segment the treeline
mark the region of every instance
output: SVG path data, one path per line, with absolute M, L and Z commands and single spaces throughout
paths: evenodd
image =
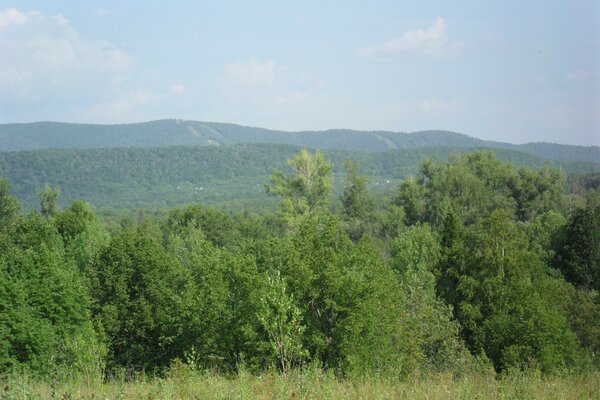
M 273 168 L 284 168 L 286 160 L 299 150 L 296 146 L 256 144 L 215 147 L 181 146 L 157 148 L 127 148 L 71 150 L 52 150 L 0 153 L 0 174 L 11 182 L 13 192 L 27 209 L 34 209 L 38 203 L 36 190 L 47 184 L 61 188 L 61 205 L 66 206 L 73 200 L 84 199 L 99 208 L 132 208 L 171 207 L 197 203 L 213 205 L 227 203 L 244 207 L 248 204 L 240 204 L 240 199 L 252 199 L 255 205 L 263 203 L 266 198 L 263 187 Z M 438 147 L 371 153 L 349 152 L 329 149 L 325 155 L 334 162 L 335 190 L 342 191 L 345 159 L 360 161 L 362 172 L 373 177 L 372 188 L 379 192 L 392 190 L 391 183 L 418 173 L 420 162 L 424 157 L 446 162 L 452 153 L 464 153 L 467 149 Z M 498 158 L 515 165 L 538 169 L 545 166 L 562 168 L 566 173 L 574 173 L 600 171 L 600 164 L 567 162 L 560 164 L 510 150 L 494 150 Z
M 0 180 L 0 374 L 20 372 L 121 375 L 142 371 L 162 373 L 175 364 L 227 373 L 242 367 L 255 372 L 275 369 L 283 371 L 314 364 L 343 376 L 370 375 L 401 377 L 445 371 L 459 375 L 481 370 L 501 372 L 532 369 L 547 373 L 596 369 L 600 363 L 600 197 L 592 179 L 573 183 L 570 191 L 561 171 L 518 169 L 498 161 L 492 153 L 478 152 L 454 156 L 446 163 L 423 162 L 417 176 L 402 183 L 391 202 L 381 202 L 368 191 L 369 177 L 360 174 L 358 163 L 346 163 L 346 180 L 341 197 L 334 202 L 331 195 L 333 165 L 321 154 L 303 150 L 290 158 L 288 172 L 274 171 L 266 190 L 281 201 L 280 211 L 264 216 L 246 213 L 231 216 L 199 204 L 170 211 L 165 218 L 148 218 L 141 213 L 108 230 L 86 202 L 75 201 L 62 211 L 56 206 L 57 190 L 49 187 L 40 193 L 41 211 L 24 213 L 5 180 Z

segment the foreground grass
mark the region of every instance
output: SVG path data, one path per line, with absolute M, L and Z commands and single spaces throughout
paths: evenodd
M 129 382 L 118 380 L 103 382 L 99 379 L 62 381 L 35 380 L 22 375 L 1 379 L 0 399 L 291 399 L 526 399 L 600 399 L 600 372 L 582 376 L 554 377 L 543 377 L 532 375 L 511 376 L 497 379 L 493 376 L 475 375 L 454 379 L 449 374 L 403 381 L 374 378 L 350 380 L 341 380 L 319 371 L 301 371 L 284 375 L 278 374 L 251 375 L 243 372 L 233 377 L 225 377 L 212 374 L 187 373 L 165 378 L 141 377 Z

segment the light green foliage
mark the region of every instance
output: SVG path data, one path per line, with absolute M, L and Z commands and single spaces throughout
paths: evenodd
M 286 291 L 303 313 L 303 347 L 308 351 L 307 363 L 316 362 L 328 369 L 334 369 L 346 374 L 364 375 L 372 371 L 392 376 L 405 376 L 413 372 L 419 365 L 417 345 L 414 335 L 409 335 L 410 327 L 403 321 L 398 282 L 389 266 L 383 262 L 377 249 L 367 237 L 354 244 L 348 237 L 336 217 L 325 214 L 303 220 L 297 232 L 285 238 L 271 240 L 260 245 L 255 244 L 248 250 L 256 255 L 259 269 L 264 270 L 270 275 L 280 272 L 286 286 Z
M 340 286 L 336 287 L 334 293 L 339 291 L 342 295 L 337 304 L 344 306 L 339 311 L 342 316 L 339 326 L 334 331 L 336 340 L 340 342 L 339 356 L 341 360 L 340 367 L 349 374 L 355 376 L 368 376 L 373 373 L 383 376 L 406 378 L 418 370 L 423 360 L 423 355 L 420 348 L 419 328 L 411 321 L 405 306 L 407 301 L 396 276 L 389 266 L 383 263 L 376 249 L 368 238 L 364 238 L 353 249 L 349 268 L 345 270 L 340 278 Z
M 385 208 L 374 213 L 373 218 L 375 237 L 387 242 L 396 238 L 405 226 L 405 212 L 404 208 L 395 204 L 389 204 Z
M 523 221 L 528 220 L 551 209 L 562 210 L 567 197 L 564 190 L 564 178 L 556 169 L 529 170 L 521 169 L 516 173 L 511 165 L 502 163 L 490 152 L 476 152 L 451 157 L 447 164 L 440 164 L 427 160 L 422 163 L 420 174 L 416 180 L 409 180 L 401 185 L 396 203 L 404 208 L 408 223 L 412 224 L 421 221 L 426 221 L 437 227 L 441 226 L 448 210 L 452 208 L 461 222 L 467 225 L 475 224 L 490 216 L 494 210 L 503 210 Z
M 57 207 L 58 199 L 60 195 L 60 189 L 55 187 L 48 186 L 47 182 L 43 190 L 39 190 L 38 194 L 40 201 L 41 214 L 47 217 L 51 216 L 57 213 L 58 209 Z
M 312 215 L 329 201 L 333 178 L 332 174 L 333 164 L 325 159 L 322 152 L 316 150 L 314 154 L 303 148 L 301 151 L 288 160 L 288 164 L 293 170 L 293 174 L 287 175 L 277 169 L 271 177 L 270 184 L 266 186 L 267 192 L 282 197 L 281 211 L 284 219 L 293 226 L 295 219 L 300 216 Z
M 260 296 L 263 292 L 263 285 L 253 260 L 246 256 L 227 252 L 212 245 L 205 237 L 203 231 L 191 225 L 172 234 L 168 239 L 167 250 L 173 263 L 179 262 L 181 270 L 181 278 L 178 291 L 181 297 L 181 306 L 178 317 L 181 325 L 177 334 L 180 342 L 179 358 L 185 352 L 194 349 L 196 363 L 204 368 L 211 368 L 228 371 L 236 369 L 242 361 L 253 367 L 261 367 L 263 355 L 258 336 L 259 322 L 257 316 L 260 305 Z
M 302 313 L 294 301 L 293 295 L 289 294 L 285 282 L 278 271 L 267 277 L 268 282 L 262 299 L 262 307 L 257 316 L 268 337 L 270 346 L 277 365 L 282 372 L 288 372 L 292 368 L 301 364 L 303 360 L 308 354 L 303 347 L 302 341 L 305 328 L 302 324 Z
M 299 299 L 308 306 L 304 313 L 307 327 L 307 346 L 312 356 L 320 361 L 325 367 L 340 368 L 346 372 L 361 375 L 371 371 L 387 374 L 405 376 L 413 372 L 418 363 L 412 337 L 406 334 L 410 328 L 403 324 L 397 282 L 390 268 L 383 262 L 370 240 L 364 239 L 354 245 L 342 230 L 340 224 L 336 219 L 328 217 L 319 224 L 306 220 L 294 240 L 301 259 L 310 269 L 309 281 Z
M 398 237 L 394 241 L 392 249 L 392 256 L 391 265 L 398 273 L 402 275 L 406 272 L 425 271 L 432 273 L 436 268 L 440 258 L 440 246 L 439 241 L 435 234 L 427 224 L 409 227 L 399 233 Z M 431 283 L 435 283 L 433 274 Z
M 175 232 L 169 233 L 166 246 L 166 251 L 172 265 L 179 265 L 179 283 L 176 289 L 179 296 L 177 338 L 179 343 L 177 354 L 180 358 L 188 352 L 193 352 L 193 358 L 196 368 L 205 368 L 219 366 L 224 360 L 227 355 L 225 346 L 219 340 L 226 327 L 228 316 L 227 300 L 229 295 L 220 253 L 206 238 L 202 230 L 191 225 Z
M 92 265 L 98 253 L 110 243 L 110 237 L 103 225 L 95 215 L 90 205 L 81 201 L 74 201 L 67 209 L 59 213 L 55 217 L 55 224 L 63 240 L 66 257 L 73 261 L 83 275 L 90 279 L 93 274 Z

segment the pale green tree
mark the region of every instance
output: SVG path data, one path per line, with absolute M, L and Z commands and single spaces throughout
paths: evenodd
M 332 170 L 334 165 L 325 159 L 322 152 L 318 151 L 312 153 L 304 148 L 287 161 L 288 165 L 293 169 L 293 173 L 287 175 L 279 170 L 274 170 L 269 183 L 266 187 L 267 192 L 282 197 L 281 211 L 283 219 L 292 226 L 298 217 L 312 215 L 329 202 L 333 179 Z
M 286 284 L 279 271 L 267 277 L 268 281 L 267 288 L 262 299 L 262 307 L 258 316 L 260 322 L 268 337 L 268 341 L 271 353 L 275 358 L 279 367 L 283 372 L 287 372 L 293 367 L 298 365 L 308 356 L 308 352 L 303 348 L 302 339 L 305 328 L 301 323 L 302 319 L 302 313 L 299 307 L 295 304 L 293 295 L 288 292 Z
M 39 190 L 38 194 L 40 201 L 41 213 L 46 217 L 56 214 L 58 210 L 57 206 L 57 202 L 60 195 L 60 189 L 56 187 L 52 187 L 46 183 L 43 190 Z

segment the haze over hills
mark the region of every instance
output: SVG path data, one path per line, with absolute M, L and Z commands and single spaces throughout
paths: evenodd
M 287 132 L 225 123 L 190 121 L 174 119 L 137 123 L 113 125 L 83 124 L 52 122 L 40 122 L 17 124 L 0 124 L 0 151 L 12 151 L 50 149 L 71 149 L 127 147 L 158 147 L 180 145 L 214 146 L 231 144 L 256 143 L 285 144 L 312 148 L 375 152 L 390 150 L 434 147 L 511 149 L 550 160 L 563 161 L 600 162 L 600 146 L 578 146 L 547 143 L 531 143 L 518 145 L 507 143 L 486 141 L 458 133 L 446 131 L 426 131 L 407 133 L 384 131 L 361 131 L 342 129 L 319 131 Z

